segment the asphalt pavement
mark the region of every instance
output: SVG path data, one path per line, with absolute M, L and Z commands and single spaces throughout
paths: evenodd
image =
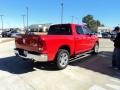
M 0 44 L 0 90 L 120 90 L 120 71 L 110 68 L 111 64 L 113 47 L 113 42 L 108 39 L 100 39 L 100 50 L 98 55 L 92 55 L 94 56 L 89 55 L 77 61 L 70 63 L 66 69 L 62 70 L 56 70 L 54 65 L 51 63 L 52 64 L 46 63 L 34 63 L 30 61 L 26 61 L 21 59 L 22 58 L 15 57 L 13 49 L 14 49 L 15 45 L 14 41 L 11 41 L 3 43 Z

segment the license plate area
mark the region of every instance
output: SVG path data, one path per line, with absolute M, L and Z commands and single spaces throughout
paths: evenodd
M 26 57 L 28 53 L 27 51 L 23 50 L 19 50 L 19 54 L 22 56 L 25 56 Z
M 27 56 L 28 52 L 24 50 L 25 51 L 23 51 L 25 56 Z

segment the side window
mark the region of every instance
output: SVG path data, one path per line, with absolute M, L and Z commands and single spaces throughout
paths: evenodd
M 83 30 L 81 26 L 76 26 L 76 30 L 77 34 L 84 34 Z
M 85 26 L 83 26 L 83 30 L 84 34 L 86 34 L 93 33 Z

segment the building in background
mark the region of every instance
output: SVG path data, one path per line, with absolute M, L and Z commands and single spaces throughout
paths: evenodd
M 112 32 L 113 28 L 114 27 L 98 27 L 98 32 Z
M 49 28 L 52 24 L 50 23 L 46 24 L 34 24 L 29 26 L 29 30 L 32 32 L 48 32 Z

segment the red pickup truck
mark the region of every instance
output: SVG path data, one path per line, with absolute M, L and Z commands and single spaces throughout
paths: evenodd
M 42 35 L 28 34 L 22 35 L 18 37 L 15 38 L 15 42 L 16 46 L 15 51 L 16 56 L 19 56 L 25 59 L 29 59 L 42 62 L 55 62 L 58 69 L 62 69 L 66 68 L 66 67 L 71 59 L 81 54 L 86 52 L 91 51 L 91 53 L 98 53 L 99 45 L 99 41 L 96 35 L 93 35 L 89 29 L 88 30 L 87 26 L 74 24 L 56 24 L 58 25 L 54 25 L 50 26 L 49 30 L 47 34 L 48 35 Z

